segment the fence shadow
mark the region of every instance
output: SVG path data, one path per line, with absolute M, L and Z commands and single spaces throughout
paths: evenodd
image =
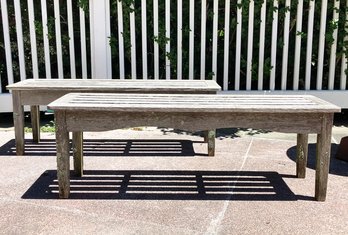
M 178 140 L 168 139 L 164 140 L 148 139 L 128 139 L 124 140 L 86 139 L 83 145 L 84 156 L 92 157 L 105 156 L 117 157 L 128 156 L 126 157 L 138 156 L 155 157 L 153 156 L 162 157 L 164 156 L 169 157 L 174 156 L 178 157 L 193 156 L 207 156 L 207 154 L 195 153 L 193 146 L 193 142 L 189 140 Z M 25 154 L 29 156 L 56 156 L 56 144 L 54 139 L 44 139 L 39 143 L 35 143 L 31 140 L 25 140 Z M 13 139 L 0 147 L 0 156 L 16 155 L 15 140 Z
M 338 145 L 336 144 L 332 144 L 331 147 L 331 153 L 330 166 L 329 173 L 332 174 L 344 176 L 348 176 L 348 163 L 341 160 L 336 159 L 335 157 L 336 151 L 337 153 Z M 310 169 L 315 169 L 316 157 L 316 144 L 309 144 L 308 147 L 308 158 L 307 167 L 312 168 Z M 287 150 L 287 155 L 291 160 L 296 161 L 296 146 L 293 146 Z
M 232 171 L 154 171 L 150 170 L 144 171 L 112 171 L 90 170 L 85 172 L 84 177 L 71 177 L 71 192 L 70 199 L 82 199 L 153 200 L 242 200 L 265 201 L 284 201 L 307 200 L 315 200 L 311 197 L 294 195 L 282 178 L 292 178 L 295 176 L 281 175 L 276 172 Z M 55 170 L 48 170 L 41 175 L 22 197 L 24 199 L 58 199 L 58 184 Z
M 232 138 L 232 139 L 241 137 L 245 135 L 253 136 L 254 135 L 272 132 L 270 131 L 258 129 L 244 128 L 221 128 L 216 130 L 216 138 L 223 139 L 228 138 Z M 169 133 L 183 134 L 184 135 L 199 136 L 203 137 L 204 136 L 204 132 L 202 131 L 194 132 L 176 129 L 159 127 L 157 128 L 165 135 Z

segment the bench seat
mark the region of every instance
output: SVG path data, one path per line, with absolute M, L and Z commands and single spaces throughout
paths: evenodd
M 24 132 L 24 105 L 30 105 L 33 141 L 37 143 L 40 141 L 39 105 L 46 105 L 64 95 L 71 92 L 85 92 L 114 93 L 160 93 L 183 94 L 215 94 L 222 89 L 215 81 L 209 80 L 141 80 L 99 79 L 28 79 L 7 86 L 7 89 L 12 91 L 16 148 L 17 155 L 24 155 L 25 151 Z M 213 148 L 213 143 L 210 147 Z M 210 132 L 212 135 L 214 132 Z

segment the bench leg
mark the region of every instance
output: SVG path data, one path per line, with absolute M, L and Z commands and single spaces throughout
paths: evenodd
M 16 91 L 12 91 L 13 103 L 13 115 L 15 134 L 16 150 L 16 154 L 19 155 L 24 155 L 25 151 L 24 134 L 24 108 L 22 104 L 21 103 L 20 92 Z
M 40 141 L 40 115 L 39 106 L 37 105 L 32 105 L 34 106 L 30 106 L 31 115 L 31 119 L 32 129 L 33 140 L 35 143 L 39 143 Z
M 59 198 L 68 198 L 70 194 L 70 172 L 69 149 L 69 134 L 66 127 L 65 116 L 65 112 L 61 112 L 57 111 L 59 112 L 55 112 L 55 117 L 56 137 L 57 159 L 57 175 L 59 187 Z
M 306 173 L 306 169 L 308 156 L 308 134 L 297 134 L 297 143 L 296 170 L 296 174 L 297 178 L 305 178 Z
M 72 137 L 72 145 L 73 153 L 74 165 L 74 169 L 76 176 L 82 177 L 83 175 L 83 132 L 73 132 Z
M 333 114 L 325 114 L 322 118 L 322 122 L 321 133 L 317 135 L 317 143 L 316 164 L 316 168 L 315 191 L 315 199 L 318 201 L 325 201 L 326 197 L 329 170 L 331 145 L 331 140 L 333 120 Z
M 205 141 L 207 142 L 208 146 L 208 156 L 214 156 L 215 154 L 215 143 L 216 131 L 214 130 L 210 130 L 205 132 Z

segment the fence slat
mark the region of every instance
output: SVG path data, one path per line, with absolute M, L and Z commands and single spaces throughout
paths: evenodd
M 286 90 L 287 82 L 288 60 L 289 40 L 289 36 L 290 16 L 290 10 L 287 10 L 285 14 L 284 25 L 284 40 L 282 60 L 282 71 L 281 86 L 281 90 Z M 291 0 L 286 0 L 285 7 L 289 9 L 290 9 Z
M 347 59 L 345 55 L 345 53 L 344 52 L 342 56 L 341 69 L 340 84 L 340 88 L 341 90 L 345 90 L 346 88 L 346 83 L 347 75 L 346 77 L 347 63 Z M 347 28 L 348 26 L 348 9 L 347 9 L 346 8 L 345 15 L 345 28 Z M 347 34 L 344 38 L 344 41 L 348 41 L 348 36 Z M 348 0 L 346 0 L 346 7 L 348 8 L 348 4 Z M 342 50 L 345 51 L 345 49 Z
M 178 80 L 182 79 L 182 9 L 182 0 L 178 0 L 177 3 L 177 78 Z
M 117 1 L 118 19 L 118 32 L 119 50 L 119 71 L 120 79 L 124 79 L 125 78 L 124 65 L 124 48 L 123 29 L 123 14 L 122 3 L 121 1 Z
M 41 0 L 41 10 L 42 18 L 43 36 L 44 48 L 45 62 L 45 66 L 46 78 L 49 79 L 51 78 L 51 70 L 50 53 L 49 42 L 48 33 L 48 29 L 47 22 L 48 24 L 47 17 L 47 5 L 46 0 Z
M 21 80 L 25 80 L 26 78 L 25 59 L 24 48 L 23 40 L 22 21 L 21 13 L 20 2 L 19 0 L 15 0 L 14 3 L 15 14 L 16 24 L 17 41 L 18 45 L 18 52 L 19 62 L 20 74 L 20 78 Z
M 8 15 L 7 0 L 1 0 L 1 12 L 3 24 L 4 43 L 6 59 L 7 69 L 8 84 L 12 84 L 14 81 L 13 77 L 12 64 L 12 59 L 11 50 L 10 39 L 9 28 Z
M 306 66 L 305 85 L 305 90 L 310 90 L 311 77 L 312 57 L 312 52 L 313 34 L 314 20 L 315 4 L 315 0 L 311 1 L 309 1 L 308 25 L 307 36 L 307 41 L 306 60 Z
M 60 17 L 60 9 L 59 0 L 54 0 L 54 6 L 55 24 L 56 43 L 57 56 L 58 70 L 58 78 L 62 79 L 63 77 L 64 79 L 63 67 L 62 48 L 61 34 Z
M 70 63 L 70 68 L 71 78 L 74 79 L 76 78 L 75 56 L 74 35 L 73 21 L 72 6 L 72 0 L 67 0 L 67 5 L 68 23 L 69 41 L 69 45 Z
M 31 0 L 27 0 L 28 8 L 29 27 L 30 33 L 30 40 L 31 48 L 32 62 L 33 78 L 39 78 L 38 67 L 37 49 L 36 45 L 37 43 L 36 39 L 35 24 L 35 18 L 33 1 Z
M 273 11 L 272 34 L 272 40 L 271 45 L 272 43 L 271 50 L 271 65 L 272 67 L 270 79 L 270 90 L 275 90 L 275 85 L 276 67 L 276 62 L 277 44 L 277 40 L 278 22 L 278 10 L 274 10 L 276 11 Z M 275 0 L 273 5 L 274 9 L 278 9 L 278 0 Z
M 261 15 L 260 32 L 259 51 L 259 58 L 258 77 L 258 90 L 262 90 L 263 88 L 263 83 L 264 65 L 264 59 L 265 41 L 265 35 L 266 17 L 266 1 L 264 1 L 261 8 Z
M 301 36 L 302 31 L 302 27 L 303 9 L 303 0 L 299 0 L 298 2 L 297 9 L 296 26 L 296 30 L 295 49 L 295 54 L 294 67 L 293 86 L 293 90 L 298 90 L 299 84 L 299 78 L 301 54 L 301 44 L 302 34 Z
M 241 50 L 241 41 L 242 23 L 242 8 L 238 6 L 239 5 L 241 4 L 241 0 L 238 0 L 237 8 L 237 22 L 236 43 L 236 47 L 235 62 L 236 60 L 235 69 L 235 90 L 239 90 L 240 88 L 240 68 Z
M 249 3 L 249 11 L 248 30 L 248 40 L 247 63 L 247 71 L 246 86 L 246 90 L 250 90 L 251 88 L 252 70 L 252 66 L 253 46 L 253 37 L 254 17 L 254 0 L 251 0 Z
M 85 13 L 83 9 L 81 8 L 79 9 L 80 23 L 80 27 L 81 53 L 82 72 L 82 77 L 83 79 L 87 79 L 87 57 L 86 40 L 86 36 L 85 17 Z
M 131 48 L 131 75 L 132 79 L 136 79 L 137 75 L 136 68 L 136 43 L 135 24 L 135 11 L 131 11 L 133 12 L 130 12 L 130 30 Z M 131 7 L 132 8 L 134 9 L 134 5 L 132 2 Z
M 218 41 L 218 0 L 214 0 L 213 7 L 213 37 L 212 56 L 212 64 L 213 80 L 216 80 L 217 72 L 217 59 Z
M 194 2 L 195 2 L 194 0 L 190 0 L 190 7 L 189 26 L 190 30 L 189 35 L 189 79 L 194 79 L 194 21 L 195 11 L 194 6 L 195 8 Z
M 205 60 L 206 42 L 206 0 L 202 0 L 201 11 L 201 60 L 200 75 L 200 79 L 205 79 Z
M 165 22 L 166 34 L 165 34 L 167 39 L 171 39 L 170 38 L 170 0 L 166 0 L 165 3 Z M 170 66 L 170 61 L 167 55 L 168 54 L 170 53 L 170 40 L 168 40 L 166 43 L 166 47 L 165 49 L 166 53 L 165 57 L 166 71 L 166 79 L 170 79 L 170 70 L 171 64 Z
M 223 85 L 223 90 L 228 90 L 228 83 L 229 65 L 229 48 L 230 20 L 230 0 L 225 0 L 225 23 L 224 42 L 224 66 Z
M 142 0 L 141 3 L 141 10 L 142 28 L 142 64 L 143 74 L 143 78 L 145 81 L 148 77 L 147 68 L 147 25 L 146 2 L 147 2 L 146 0 Z
M 337 37 L 338 31 L 336 27 L 332 35 L 334 41 L 333 42 L 331 46 L 330 57 L 329 77 L 329 81 L 328 88 L 329 90 L 333 90 L 334 89 L 335 73 L 336 56 L 337 42 Z M 339 13 L 338 13 L 340 6 L 340 2 L 339 0 L 335 0 L 334 5 L 333 16 L 333 20 L 332 18 L 333 23 L 338 23 Z
M 327 0 L 322 0 L 321 3 L 322 3 L 321 8 L 320 28 L 319 35 L 319 44 L 318 51 L 319 49 L 318 55 L 317 74 L 316 86 L 317 90 L 322 90 L 323 70 L 325 43 L 326 21 L 327 11 Z
M 154 21 L 154 38 L 157 40 L 154 40 L 154 77 L 155 79 L 159 79 L 159 52 L 158 37 L 159 26 L 158 25 L 159 20 L 158 15 L 158 0 L 153 0 L 153 11 L 154 17 L 153 15 Z

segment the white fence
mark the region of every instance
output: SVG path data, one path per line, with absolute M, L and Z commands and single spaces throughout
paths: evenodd
M 340 18 L 346 19 L 348 1 L 308 0 L 257 0 L 225 0 L 205 0 L 197 1 L 167 0 L 163 1 L 153 0 L 132 1 L 102 0 L 79 1 L 87 12 L 78 7 L 77 1 L 67 0 L 60 1 L 32 0 L 1 0 L 1 17 L 0 42 L 3 46 L 0 52 L 1 67 L 0 112 L 11 112 L 10 96 L 4 87 L 8 84 L 33 77 L 50 79 L 55 78 L 157 79 L 215 79 L 226 92 L 230 91 L 234 92 L 307 93 L 317 95 L 348 109 L 346 75 L 347 63 L 343 47 L 346 36 L 341 39 L 345 32 L 344 26 L 337 23 Z M 329 44 L 327 39 L 329 34 L 331 40 Z

